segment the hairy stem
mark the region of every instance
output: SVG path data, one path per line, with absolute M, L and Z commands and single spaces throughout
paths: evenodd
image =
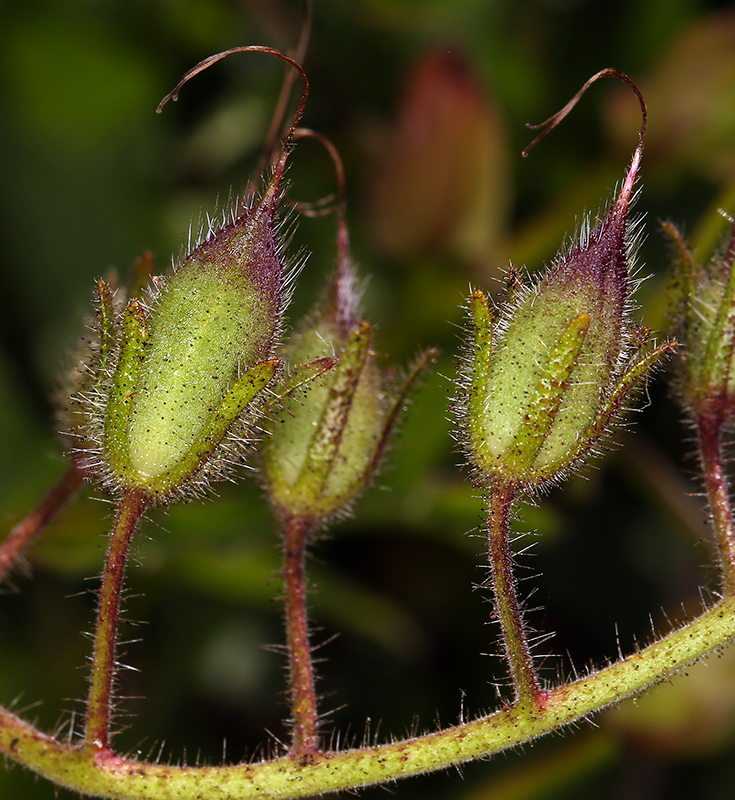
M 82 483 L 82 474 L 73 463 L 60 482 L 53 487 L 35 510 L 14 528 L 10 534 L 0 545 L 0 583 L 4 579 L 11 568 L 36 537 L 70 498 Z
M 515 691 L 515 702 L 522 704 L 530 703 L 535 706 L 539 701 L 541 694 L 538 678 L 533 662 L 523 620 L 523 616 L 516 588 L 516 582 L 513 572 L 513 559 L 510 546 L 509 521 L 515 494 L 515 488 L 498 484 L 492 487 L 488 512 L 488 539 L 495 612 L 501 627 L 503 643 Z
M 719 418 L 710 416 L 701 416 L 697 421 L 697 431 L 700 451 L 700 455 L 719 553 L 722 573 L 722 589 L 725 595 L 735 595 L 735 528 L 730 498 L 729 486 L 723 463 L 722 438 L 722 425 Z
M 116 664 L 115 659 L 121 597 L 126 563 L 131 538 L 148 503 L 140 492 L 128 492 L 121 500 L 110 540 L 98 602 L 98 614 L 92 665 L 91 686 L 87 707 L 85 745 L 96 752 L 109 751 L 111 707 Z
M 284 566 L 285 612 L 291 692 L 291 710 L 293 725 L 291 756 L 306 757 L 319 752 L 317 703 L 310 643 L 306 599 L 307 591 L 305 569 L 305 553 L 307 541 L 313 524 L 303 517 L 289 517 L 284 523 Z
M 319 754 L 310 763 L 290 758 L 224 767 L 179 767 L 163 764 L 151 764 L 120 758 L 108 751 L 98 754 L 49 738 L 5 709 L 0 708 L 0 751 L 40 774 L 76 792 L 121 800 L 199 800 L 203 797 L 215 797 L 219 800 L 283 800 L 386 782 L 484 757 L 517 745 L 584 718 L 606 706 L 670 678 L 677 671 L 735 638 L 735 598 L 730 596 L 678 630 L 610 666 L 544 693 L 544 701 L 535 708 L 516 706 L 444 730 L 368 748 Z

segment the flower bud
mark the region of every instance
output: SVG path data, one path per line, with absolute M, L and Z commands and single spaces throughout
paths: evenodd
M 368 220 L 377 242 L 384 251 L 399 258 L 413 257 L 440 252 L 475 263 L 487 260 L 498 245 L 508 214 L 510 202 L 507 138 L 499 107 L 459 52 L 442 47 L 420 54 L 411 68 L 400 97 L 398 118 L 387 142 L 383 157 L 372 172 L 369 188 Z
M 222 457 L 222 442 L 237 439 L 234 427 L 278 371 L 279 362 L 271 357 L 282 319 L 284 271 L 275 215 L 285 154 L 259 201 L 200 243 L 166 278 L 152 279 L 146 301 L 133 297 L 126 303 L 113 301 L 110 289 L 100 281 L 96 329 L 82 389 L 71 406 L 83 409 L 84 422 L 76 427 L 86 432 L 96 447 L 81 460 L 99 475 L 107 487 L 116 491 L 138 490 L 153 502 L 200 492 L 208 479 L 225 471 L 234 454 Z
M 84 471 L 97 474 L 108 488 L 119 493 L 134 492 L 148 503 L 184 499 L 205 489 L 210 478 L 225 476 L 247 439 L 246 423 L 254 418 L 264 391 L 279 370 L 280 362 L 271 356 L 280 329 L 284 302 L 284 267 L 275 214 L 292 139 L 308 95 L 308 78 L 297 61 L 267 46 L 241 46 L 212 55 L 190 69 L 158 106 L 158 113 L 169 100 L 176 100 L 182 87 L 194 77 L 231 54 L 261 52 L 278 58 L 299 72 L 303 82 L 301 100 L 280 149 L 273 153 L 273 141 L 269 140 L 265 151 L 274 164 L 272 175 L 258 201 L 252 182 L 223 227 L 207 235 L 166 279 L 150 277 L 145 302 L 141 299 L 142 285 L 152 270 L 152 259 L 145 255 L 137 264 L 129 301 L 115 295 L 100 281 L 96 326 L 85 358 L 73 381 L 77 389 L 61 416 L 69 421 L 69 434 L 81 443 L 75 458 Z M 281 112 L 276 112 L 274 131 L 281 124 Z
M 627 356 L 632 330 L 629 315 L 631 236 L 628 214 L 641 155 L 646 110 L 640 98 L 645 117 L 640 140 L 619 195 L 607 214 L 589 230 L 586 226 L 578 241 L 557 255 L 550 269 L 534 286 L 516 291 L 516 298 L 506 306 L 498 324 L 494 324 L 485 294 L 475 291 L 470 300 L 470 314 L 473 331 L 458 404 L 463 443 L 481 483 L 502 482 L 526 488 L 537 488 L 559 477 L 586 454 L 603 433 L 633 384 L 670 345 L 666 345 L 641 358 Z
M 695 267 L 690 253 L 676 229 L 670 224 L 663 226 L 676 245 L 680 256 L 681 289 L 684 301 L 683 321 L 680 333 L 684 347 L 679 385 L 683 400 L 695 418 L 708 417 L 720 425 L 735 415 L 735 221 L 731 219 L 729 237 L 722 252 L 713 258 L 707 267 Z
M 425 355 L 393 397 L 389 398 L 372 348 L 372 325 L 359 319 L 354 267 L 347 252 L 346 233 L 342 229 L 339 265 L 325 298 L 316 312 L 293 338 L 286 351 L 288 361 L 298 364 L 338 354 L 336 368 L 308 382 L 299 396 L 294 390 L 301 382 L 298 369 L 285 380 L 286 397 L 263 447 L 263 480 L 271 502 L 281 517 L 301 517 L 313 523 L 322 523 L 349 507 L 369 482 L 377 468 L 389 436 L 409 389 L 428 362 L 430 354 Z

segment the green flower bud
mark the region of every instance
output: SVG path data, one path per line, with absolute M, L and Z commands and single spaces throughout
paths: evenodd
M 106 279 L 98 279 L 93 320 L 87 323 L 88 332 L 83 336 L 73 365 L 62 378 L 55 396 L 60 432 L 78 469 L 89 476 L 93 471 L 92 466 L 98 459 L 99 446 L 89 431 L 90 404 L 95 405 L 97 400 L 97 376 L 109 372 L 110 358 L 115 346 L 115 331 L 114 326 L 115 314 L 119 313 L 120 299 L 124 293 L 117 288 L 117 275 L 113 273 Z
M 347 510 L 371 479 L 377 468 L 390 433 L 410 387 L 431 356 L 426 354 L 397 392 L 388 398 L 384 380 L 371 347 L 373 327 L 359 319 L 354 267 L 347 252 L 346 233 L 341 231 L 340 263 L 324 300 L 317 311 L 293 338 L 286 351 L 287 360 L 296 364 L 338 354 L 336 368 L 308 382 L 300 395 L 292 390 L 302 382 L 298 368 L 286 381 L 287 395 L 264 443 L 262 455 L 263 479 L 271 503 L 281 517 L 298 517 L 321 524 L 339 512 Z
M 243 411 L 252 412 L 256 399 L 277 373 L 279 362 L 272 358 L 274 343 L 282 321 L 284 270 L 275 217 L 285 153 L 260 200 L 200 243 L 166 278 L 152 279 L 145 301 L 115 296 L 103 281 L 98 288 L 97 322 L 79 388 L 69 407 L 76 420 L 71 433 L 95 444 L 93 449 L 83 448 L 77 456 L 85 468 L 94 472 L 112 491 L 138 490 L 153 502 L 200 493 L 210 478 L 222 476 L 237 455 L 222 447 L 227 440 L 233 448 L 244 434 Z
M 70 380 L 73 392 L 61 413 L 69 437 L 78 443 L 73 457 L 82 470 L 116 493 L 134 493 L 148 503 L 188 498 L 205 490 L 210 479 L 226 476 L 248 442 L 248 425 L 262 405 L 263 391 L 279 372 L 280 362 L 271 356 L 281 326 L 285 285 L 282 249 L 275 217 L 283 175 L 294 132 L 303 111 L 308 91 L 308 80 L 300 64 L 279 51 L 261 46 L 242 46 L 214 54 L 190 69 L 158 106 L 159 113 L 169 100 L 176 100 L 182 87 L 192 78 L 231 54 L 259 52 L 277 57 L 298 71 L 303 81 L 302 98 L 281 147 L 275 156 L 272 176 L 258 201 L 253 182 L 223 227 L 208 234 L 166 279 L 152 277 L 152 259 L 147 255 L 138 261 L 129 299 L 99 282 L 96 321 L 84 358 Z M 270 158 L 272 141 L 265 148 Z
M 680 335 L 685 348 L 681 362 L 679 386 L 683 400 L 695 418 L 708 417 L 718 424 L 724 423 L 735 414 L 735 222 L 731 219 L 729 237 L 722 252 L 714 257 L 707 267 L 694 266 L 692 257 L 680 235 L 671 224 L 663 226 L 676 245 L 679 254 L 681 283 L 684 306 Z
M 286 401 L 279 415 L 280 424 L 274 426 L 263 451 L 264 475 L 271 500 L 281 512 L 318 519 L 328 518 L 354 498 L 367 482 L 370 469 L 380 438 L 385 409 L 378 371 L 370 347 L 372 332 L 367 322 L 356 327 L 346 341 L 340 339 L 326 320 L 319 320 L 312 329 L 303 332 L 297 345 L 288 351 L 288 356 L 296 362 L 319 357 L 335 351 L 339 354 L 338 364 L 332 372 L 310 382 L 302 397 L 295 397 Z
M 640 140 L 620 193 L 608 213 L 591 228 L 586 227 L 576 243 L 559 253 L 548 271 L 533 287 L 517 290 L 514 299 L 506 305 L 498 323 L 494 323 L 485 294 L 475 291 L 470 300 L 471 335 L 469 356 L 463 372 L 457 409 L 462 431 L 460 438 L 481 484 L 500 482 L 529 489 L 540 487 L 561 477 L 570 467 L 581 460 L 608 427 L 632 386 L 671 345 L 664 345 L 643 357 L 629 356 L 632 327 L 629 320 L 630 270 L 632 239 L 628 214 L 640 160 L 646 112 L 640 97 L 645 116 Z

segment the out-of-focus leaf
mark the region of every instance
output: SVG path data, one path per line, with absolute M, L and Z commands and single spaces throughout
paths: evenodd
M 0 349 L 0 450 L 4 457 L 0 463 L 0 524 L 6 529 L 0 533 L 0 539 L 5 538 L 5 532 L 25 514 L 30 512 L 54 480 L 59 480 L 66 467 L 58 453 L 59 449 L 53 439 L 42 431 L 30 412 L 28 401 L 9 364 Z
M 315 618 L 332 623 L 339 630 L 346 630 L 378 643 L 396 656 L 409 659 L 421 648 L 424 634 L 417 622 L 393 600 L 362 585 L 340 578 L 324 568 L 310 568 L 311 582 L 315 588 L 311 595 Z M 220 599 L 271 607 L 273 599 L 280 591 L 280 563 L 275 545 L 272 549 L 248 545 L 220 552 L 194 548 L 180 549 L 170 555 L 165 571 L 175 579 L 176 585 L 190 588 Z
M 694 169 L 718 184 L 731 175 L 735 166 L 735 14 L 730 10 L 711 14 L 684 28 L 640 86 L 649 108 L 649 124 L 646 140 L 646 161 L 657 165 L 671 181 L 677 170 Z M 639 114 L 637 102 L 617 91 L 610 99 L 607 109 L 607 120 L 610 130 L 618 142 L 628 142 Z
M 13 100 L 25 121 L 27 132 L 78 148 L 101 146 L 107 138 L 119 136 L 124 129 L 120 123 L 143 115 L 154 103 L 157 93 L 153 74 L 142 53 L 131 51 L 104 28 L 93 25 L 67 25 L 62 17 L 51 15 L 31 18 L 25 25 L 18 25 L 5 43 L 0 60 L 3 69 L 8 75 L 8 84 L 13 90 Z
M 546 753 L 540 758 L 526 753 L 523 769 L 519 769 L 517 764 L 510 765 L 488 780 L 457 796 L 456 800 L 542 800 L 548 797 L 561 797 L 572 791 L 576 783 L 614 761 L 619 749 L 614 737 L 600 733 L 580 737 L 570 744 L 557 746 L 551 753 Z
M 259 151 L 267 125 L 270 110 L 261 98 L 237 98 L 213 111 L 212 115 L 201 123 L 185 147 L 184 160 L 186 165 L 200 173 L 209 175 L 222 174 L 231 169 L 244 154 Z

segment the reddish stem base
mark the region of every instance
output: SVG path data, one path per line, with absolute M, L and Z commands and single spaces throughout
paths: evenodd
M 306 601 L 307 591 L 305 571 L 305 549 L 313 524 L 305 518 L 291 517 L 284 522 L 284 568 L 285 614 L 291 689 L 291 707 L 293 730 L 290 754 L 294 757 L 308 760 L 321 752 L 318 734 L 318 715 L 313 666 L 309 637 L 309 631 Z

